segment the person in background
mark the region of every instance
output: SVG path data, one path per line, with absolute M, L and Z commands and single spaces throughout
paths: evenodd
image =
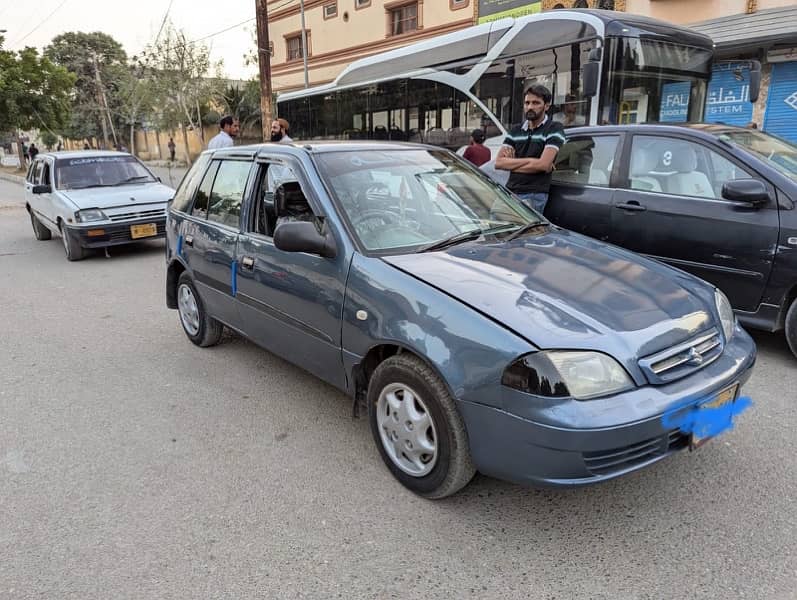
M 282 118 L 273 119 L 271 126 L 271 141 L 281 143 L 291 143 L 293 140 L 288 136 L 289 126 L 288 121 Z
M 554 120 L 560 122 L 564 127 L 577 126 L 582 126 L 586 124 L 586 118 L 582 115 L 578 114 L 578 104 L 576 96 L 569 94 L 565 97 L 565 101 L 560 112 L 555 115 Z
M 547 114 L 552 102 L 552 94 L 544 85 L 534 84 L 527 89 L 524 98 L 524 113 L 526 120 L 520 125 L 511 130 L 499 152 L 495 162 L 495 169 L 510 171 L 507 188 L 520 198 L 527 206 L 542 214 L 547 203 L 552 171 L 557 154 L 566 140 L 562 124 L 549 118 Z
M 465 159 L 466 159 L 476 166 L 479 167 L 491 159 L 491 153 L 489 149 L 484 146 L 484 132 L 480 129 L 474 129 L 471 133 L 469 146 L 466 149 L 463 155 Z
M 170 156 L 170 161 L 173 162 L 175 161 L 176 146 L 172 136 L 171 138 L 170 136 L 167 146 L 169 150 Z
M 216 149 L 234 146 L 234 138 L 238 135 L 240 127 L 238 120 L 229 115 L 222 117 L 219 123 L 220 132 L 209 141 L 207 148 L 210 149 Z
M 33 161 L 39 152 L 38 148 L 36 147 L 34 143 L 31 143 L 31 144 L 28 150 L 28 154 L 31 161 Z
M 88 142 L 84 142 L 84 146 L 83 149 L 85 150 L 89 150 L 91 149 L 89 144 Z

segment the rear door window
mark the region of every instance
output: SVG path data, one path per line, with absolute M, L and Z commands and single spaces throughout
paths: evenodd
M 603 135 L 601 136 L 587 136 L 570 139 L 562 148 L 557 155 L 552 180 L 556 183 L 609 187 L 615 156 L 619 142 L 619 135 Z
M 195 217 L 202 219 L 206 219 L 208 210 L 210 196 L 214 179 L 219 166 L 219 161 L 213 161 L 204 176 L 195 195 L 194 202 L 191 214 Z
M 198 158 L 196 162 L 183 179 L 176 192 L 171 207 L 174 210 L 181 212 L 189 212 L 191 208 L 191 204 L 197 187 L 205 171 L 210 160 L 210 154 L 203 154 Z
M 208 214 L 208 220 L 218 222 L 238 229 L 242 202 L 252 164 L 251 162 L 246 161 L 226 160 L 221 162 L 216 174 L 209 199 Z

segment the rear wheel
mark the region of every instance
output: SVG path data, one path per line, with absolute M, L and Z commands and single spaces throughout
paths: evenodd
M 178 311 L 183 328 L 188 338 L 195 344 L 201 347 L 206 347 L 214 345 L 220 341 L 223 331 L 223 325 L 208 315 L 190 276 L 187 272 L 183 272 L 178 279 L 177 297 Z
M 787 313 L 785 321 L 785 333 L 788 344 L 793 353 L 797 358 L 797 298 L 792 303 Z
M 454 494 L 468 483 L 476 472 L 469 453 L 468 437 L 463 421 L 446 386 L 434 371 L 420 359 L 411 354 L 392 356 L 380 364 L 374 372 L 368 387 L 369 418 L 374 438 L 384 462 L 393 475 L 407 488 L 419 495 L 431 499 L 440 499 Z
M 66 255 L 67 260 L 72 261 L 79 261 L 86 257 L 86 251 L 82 246 L 67 233 L 66 227 L 62 224 L 60 228 L 62 240 Z
M 31 222 L 35 237 L 37 240 L 42 241 L 50 240 L 52 237 L 52 232 L 44 225 L 43 225 L 31 210 L 30 213 Z

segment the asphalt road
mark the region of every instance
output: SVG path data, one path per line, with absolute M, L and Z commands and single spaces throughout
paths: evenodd
M 35 242 L 18 187 L 0 180 L 0 555 L 0 599 L 249 598 L 575 598 L 616 599 L 713 598 L 790 599 L 797 597 L 797 447 L 797 364 L 779 335 L 755 334 L 761 357 L 745 392 L 756 402 L 731 431 L 692 454 L 682 453 L 638 474 L 595 487 L 561 491 L 531 490 L 479 476 L 463 492 L 445 501 L 429 502 L 404 490 L 381 464 L 366 421 L 352 421 L 349 401 L 338 392 L 243 339 L 229 335 L 219 347 L 199 350 L 184 337 L 176 313 L 165 308 L 163 243 L 153 242 L 68 264 L 59 240 Z

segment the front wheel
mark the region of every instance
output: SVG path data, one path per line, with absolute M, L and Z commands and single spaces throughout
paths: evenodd
M 220 341 L 223 331 L 223 325 L 208 315 L 190 276 L 184 271 L 180 276 L 178 281 L 177 296 L 178 311 L 181 323 L 188 338 L 196 345 L 202 347 L 213 346 Z
M 418 495 L 431 499 L 440 499 L 456 493 L 472 479 L 475 469 L 470 456 L 467 432 L 461 417 L 447 388 L 435 372 L 417 357 L 405 354 L 391 357 L 379 365 L 373 374 L 368 389 L 369 418 L 373 436 L 383 460 L 390 471 L 403 485 Z
M 795 357 L 797 357 L 797 298 L 792 303 L 787 313 L 785 321 L 785 333 L 788 345 Z
M 86 250 L 75 240 L 68 234 L 67 229 L 64 225 L 61 225 L 61 236 L 66 255 L 67 261 L 79 261 L 86 257 Z

